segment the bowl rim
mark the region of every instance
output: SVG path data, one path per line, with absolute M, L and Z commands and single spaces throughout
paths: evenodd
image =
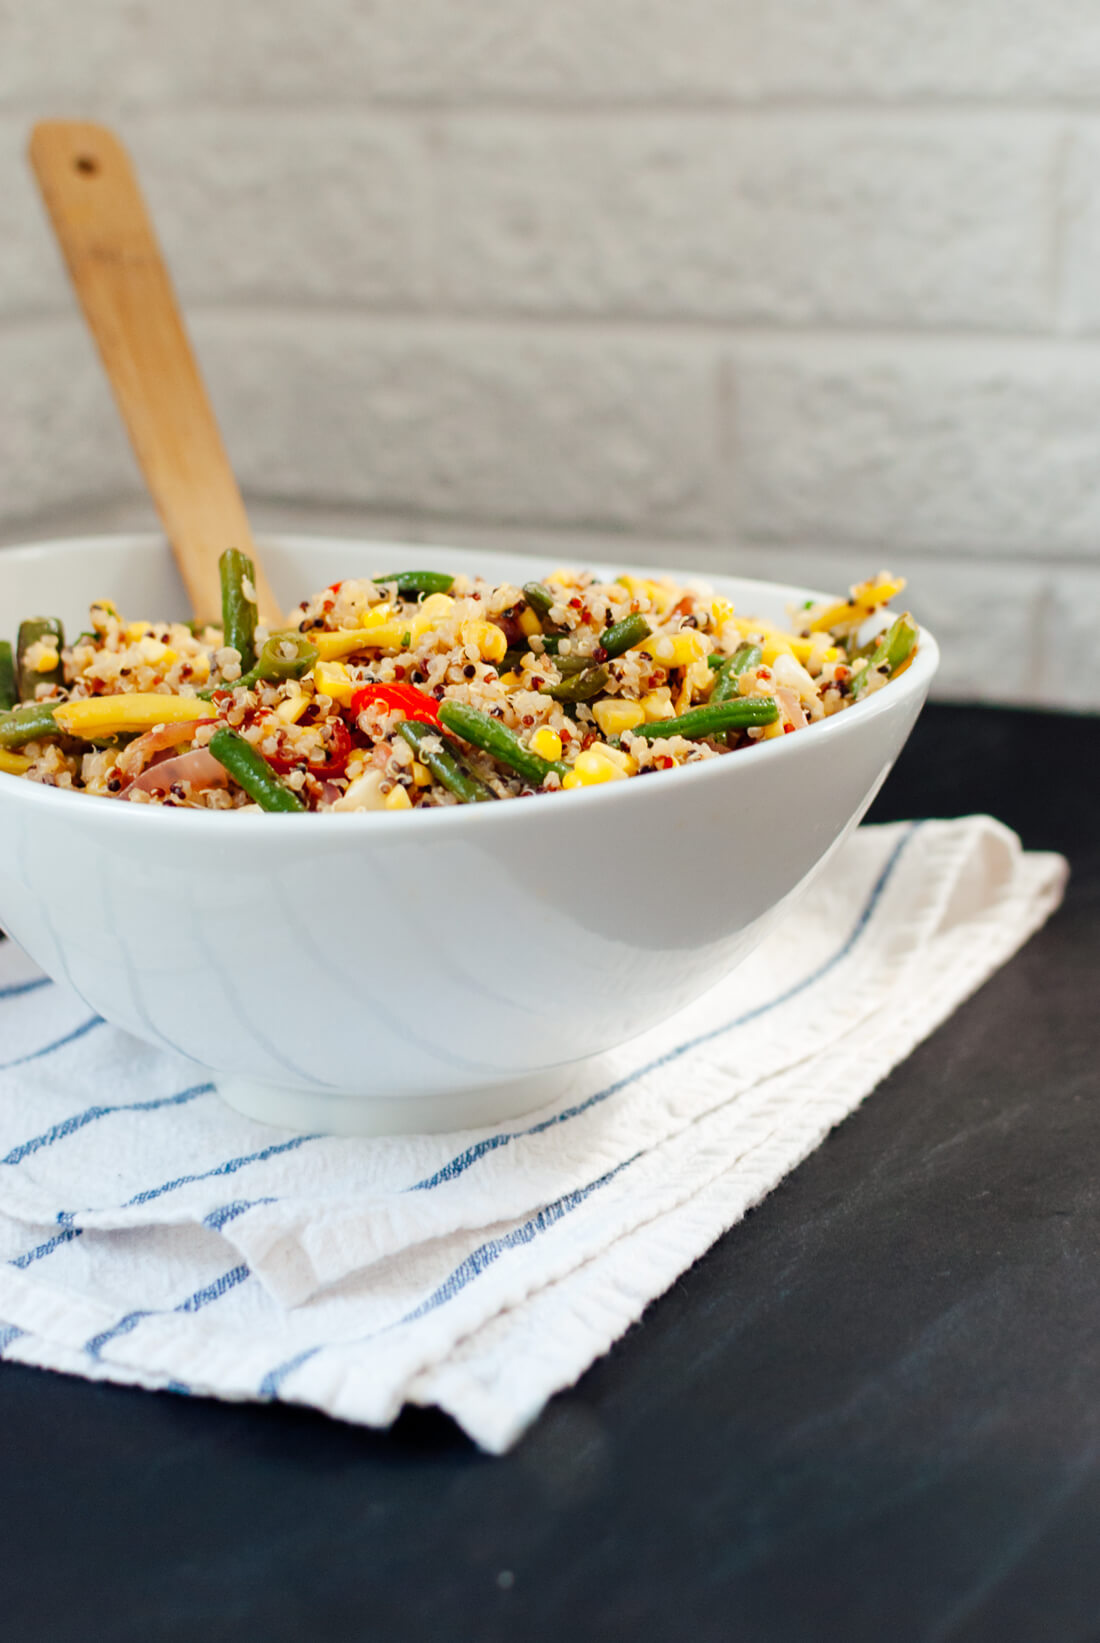
M 805 734 L 836 741 L 859 732 L 859 726 L 900 709 L 904 702 L 924 695 L 940 663 L 940 648 L 931 632 L 920 623 L 917 655 L 901 677 L 862 701 L 789 737 L 766 739 L 738 751 L 734 759 L 718 758 L 661 772 L 657 790 L 668 793 L 668 782 L 688 783 L 731 779 L 731 771 L 771 759 L 797 760 Z M 120 826 L 150 826 L 150 815 L 168 832 L 229 829 L 233 838 L 244 838 L 257 828 L 270 840 L 272 823 L 287 831 L 318 822 L 316 814 L 277 814 L 229 811 L 213 813 L 151 805 L 119 804 L 98 795 L 51 787 L 0 771 L 0 803 L 10 801 L 51 806 L 81 804 L 87 820 L 115 815 Z M 397 812 L 324 813 L 325 832 L 333 836 L 350 831 L 387 834 L 394 841 L 424 827 L 501 826 L 500 815 L 529 815 L 529 807 L 509 801 L 498 805 L 482 804 L 443 806 Z M 343 537 L 309 533 L 259 532 L 255 540 L 261 551 L 267 543 L 291 549 L 346 545 L 408 548 L 419 553 L 526 559 L 534 565 L 546 557 L 507 549 L 427 542 L 398 543 L 366 537 Z M 734 575 L 634 563 L 613 564 L 595 559 L 584 563 L 599 573 L 663 575 L 710 585 L 732 582 L 759 589 L 763 597 L 791 601 L 837 597 L 813 588 Z M 11 557 L 24 562 L 48 557 L 51 551 L 134 548 L 169 552 L 166 538 L 155 532 L 136 531 L 50 539 L 0 548 L 0 580 Z M 570 790 L 571 807 L 621 804 L 628 791 L 651 792 L 654 783 L 612 782 Z M 88 801 L 100 799 L 89 816 Z

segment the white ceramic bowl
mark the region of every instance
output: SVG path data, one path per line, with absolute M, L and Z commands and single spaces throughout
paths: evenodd
M 860 704 L 800 733 L 681 770 L 550 798 L 407 813 L 310 816 L 204 814 L 101 801 L 0 775 L 0 923 L 51 976 L 68 981 L 95 1011 L 141 1038 L 182 1052 L 213 1072 L 226 1099 L 257 1117 L 299 1128 L 370 1132 L 458 1128 L 523 1113 L 552 1096 L 573 1063 L 627 1040 L 694 999 L 740 961 L 866 810 L 914 724 L 939 659 L 934 640 L 923 632 L 917 658 L 900 679 Z M 0 626 L 7 632 L 26 614 L 59 614 L 76 633 L 94 597 L 112 596 L 126 615 L 153 618 L 186 615 L 186 601 L 167 547 L 155 536 L 123 536 L 47 543 L 0 552 Z M 545 562 L 483 551 L 286 537 L 263 543 L 264 560 L 286 609 L 315 588 L 400 561 L 521 582 L 546 571 Z M 807 589 L 707 576 L 744 613 L 778 619 Z

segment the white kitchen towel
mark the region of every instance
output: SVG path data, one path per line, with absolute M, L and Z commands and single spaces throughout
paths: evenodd
M 859 829 L 755 956 L 686 1012 L 576 1073 L 566 1095 L 537 1114 L 483 1131 L 373 1141 L 292 1135 L 253 1123 L 225 1107 L 202 1069 L 107 1026 L 72 991 L 43 977 L 11 941 L 0 946 L 0 1357 L 66 1372 L 192 1394 L 301 1402 L 350 1421 L 386 1426 L 407 1402 L 442 1406 L 487 1450 L 507 1449 L 557 1389 L 569 1384 L 692 1262 L 818 1144 L 900 1060 L 1021 945 L 1059 903 L 1067 872 L 1060 856 L 1024 852 L 1011 832 L 987 817 Z

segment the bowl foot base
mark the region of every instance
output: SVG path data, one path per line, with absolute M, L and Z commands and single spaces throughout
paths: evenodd
M 295 1089 L 233 1075 L 218 1078 L 217 1092 L 228 1105 L 246 1116 L 270 1125 L 298 1132 L 378 1137 L 391 1135 L 435 1133 L 485 1127 L 522 1116 L 568 1093 L 576 1084 L 586 1063 L 563 1066 L 515 1080 L 462 1092 L 418 1097 L 329 1093 Z

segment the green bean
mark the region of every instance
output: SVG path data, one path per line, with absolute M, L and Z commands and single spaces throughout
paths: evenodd
M 761 660 L 762 653 L 760 647 L 746 642 L 739 646 L 736 652 L 722 664 L 709 700 L 709 705 L 716 705 L 729 699 L 735 695 L 737 688 L 737 682 L 741 675 L 750 668 L 757 666 Z
M 740 645 L 733 655 L 721 663 L 708 705 L 714 706 L 736 697 L 739 678 L 749 667 L 754 667 L 760 662 L 762 654 L 760 647 L 746 641 Z M 726 745 L 730 745 L 730 736 L 724 738 Z
M 15 675 L 15 668 L 11 643 L 7 641 L 0 641 L 0 711 L 8 711 L 14 707 L 18 700 Z
M 254 597 L 255 583 L 255 569 L 252 560 L 240 550 L 229 548 L 222 554 L 219 563 L 222 596 L 224 644 L 237 650 L 240 656 L 242 672 L 247 673 L 256 663 L 255 635 L 258 613 Z M 250 585 L 251 593 L 246 592 L 244 585 L 246 580 Z
M 435 778 L 462 803 L 473 803 L 494 800 L 496 795 L 470 772 L 461 759 L 457 746 L 451 739 L 429 725 L 420 722 L 405 720 L 398 728 L 398 732 Z M 425 747 L 424 742 L 433 738 L 441 742 L 442 746 L 434 750 Z
M 530 582 L 523 585 L 523 593 L 529 606 L 544 621 L 549 615 L 550 610 L 556 602 L 555 596 L 544 584 L 537 582 Z
M 581 673 L 595 666 L 592 655 L 567 655 L 563 656 L 556 654 L 552 658 L 558 671 L 565 679 Z
M 626 617 L 606 628 L 601 635 L 599 645 L 609 659 L 616 658 L 640 643 L 651 635 L 652 629 L 644 617 L 638 613 Z
M 853 701 L 858 700 L 863 693 L 875 668 L 882 667 L 886 669 L 888 677 L 892 677 L 909 656 L 918 639 L 919 631 L 916 624 L 907 612 L 898 617 L 881 638 L 869 658 L 866 666 L 853 676 L 850 695 Z
M 535 754 L 509 729 L 490 716 L 466 704 L 446 700 L 440 705 L 439 716 L 444 726 L 462 739 L 485 752 L 535 786 L 540 786 L 548 773 L 554 772 L 563 778 L 568 772 L 568 766 L 561 760 L 548 761 Z
M 408 598 L 435 593 L 448 593 L 454 583 L 454 577 L 445 573 L 420 570 L 375 575 L 370 578 L 376 585 L 396 583 L 399 595 L 404 598 Z
M 16 670 L 19 701 L 34 701 L 36 686 L 41 683 L 59 685 L 63 684 L 63 671 L 60 657 L 64 644 L 64 632 L 61 622 L 54 618 L 38 617 L 21 622 L 18 633 Z M 43 672 L 27 666 L 26 654 L 34 644 L 41 640 L 53 640 L 58 654 L 58 662 L 55 667 Z
M 245 738 L 229 728 L 222 727 L 215 731 L 209 742 L 209 751 L 253 801 L 267 812 L 301 812 L 306 808 L 295 792 L 282 781 L 269 763 Z
M 681 716 L 639 726 L 630 733 L 650 740 L 675 736 L 695 739 L 723 734 L 731 730 L 774 723 L 778 717 L 778 708 L 773 697 L 749 696 L 713 706 L 709 704 L 689 711 Z
M 583 671 L 562 679 L 559 683 L 542 687 L 540 692 L 562 703 L 577 703 L 589 701 L 603 690 L 609 679 L 608 668 L 602 666 L 588 667 Z
M 16 749 L 31 741 L 58 736 L 60 732 L 55 720 L 53 703 L 41 702 L 22 706 L 0 716 L 0 748 Z
M 216 691 L 249 688 L 260 682 L 282 682 L 289 679 L 299 679 L 312 669 L 319 657 L 318 648 L 303 634 L 290 630 L 273 633 L 265 642 L 254 667 L 235 681 L 221 685 L 206 686 L 196 693 L 201 699 L 210 700 Z M 294 646 L 294 654 L 289 657 L 282 654 L 283 647 L 288 644 Z

